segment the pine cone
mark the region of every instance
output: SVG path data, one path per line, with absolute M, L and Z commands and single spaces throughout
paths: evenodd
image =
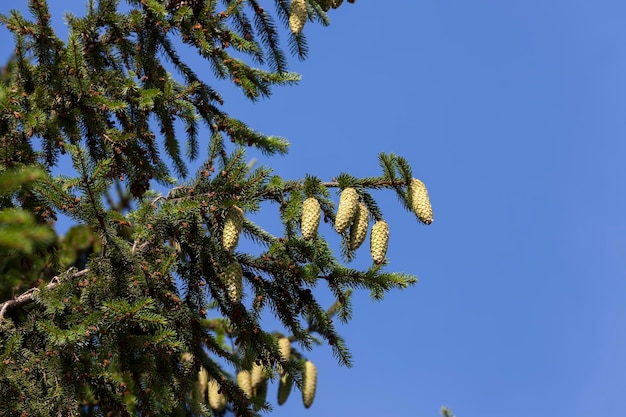
M 350 227 L 350 233 L 349 246 L 351 250 L 355 250 L 359 248 L 364 241 L 366 237 L 369 224 L 369 213 L 367 207 L 364 203 L 359 203 L 356 216 L 354 221 Z
M 243 211 L 235 205 L 233 205 L 229 209 L 225 219 L 223 234 L 223 247 L 227 252 L 231 252 L 237 245 L 243 225 L 243 217 L 244 219 Z
M 257 389 L 263 382 L 269 378 L 269 373 L 263 365 L 258 365 L 255 363 L 252 368 L 251 373 L 251 383 L 253 390 Z
M 308 360 L 305 364 L 305 368 L 303 376 L 303 382 L 302 395 L 303 401 L 305 408 L 309 408 L 311 405 L 314 399 L 316 388 L 317 371 L 313 363 Z
M 227 266 L 224 272 L 224 281 L 226 288 L 226 292 L 229 300 L 233 303 L 237 303 L 241 301 L 243 289 L 243 284 L 242 280 L 243 276 L 243 272 L 240 264 L 236 260 Z
M 337 8 L 343 3 L 343 0 L 332 0 L 332 8 L 336 9 Z
M 289 361 L 291 354 L 291 343 L 288 337 L 283 337 L 278 340 L 279 349 L 282 357 L 284 361 Z
M 388 247 L 389 231 L 388 224 L 384 220 L 380 220 L 373 225 L 370 238 L 371 238 L 370 245 L 371 256 L 373 260 L 376 264 L 380 264 L 384 262 L 386 253 Z
M 207 390 L 208 382 L 208 372 L 202 367 L 201 367 L 198 374 L 198 379 L 195 384 L 193 395 L 195 399 L 205 405 L 205 394 Z
M 358 207 L 358 194 L 354 188 L 348 187 L 343 190 L 340 197 L 339 205 L 335 221 L 335 228 L 338 233 L 343 233 L 352 222 L 356 214 Z
M 421 222 L 428 225 L 432 223 L 433 219 L 433 212 L 426 187 L 423 182 L 418 179 L 413 178 L 410 183 L 408 189 L 408 196 L 413 211 Z
M 250 372 L 246 370 L 241 370 L 237 375 L 237 383 L 242 390 L 246 395 L 249 398 L 253 397 L 252 396 L 252 392 L 251 377 Z
M 278 340 L 279 349 L 282 357 L 284 361 L 289 361 L 291 354 L 291 343 L 288 337 L 283 337 Z M 279 375 L 283 376 L 283 370 L 282 365 L 278 364 L 277 368 Z
M 268 381 L 269 380 L 265 379 L 261 381 L 261 383 L 256 387 L 255 392 L 255 400 L 254 409 L 257 410 L 260 408 L 258 404 L 260 403 L 264 403 L 266 401 L 268 388 Z
M 303 204 L 301 222 L 302 235 L 306 241 L 314 237 L 317 233 L 318 228 L 320 221 L 321 216 L 320 211 L 321 210 L 320 205 L 317 199 L 313 197 L 310 197 L 305 200 Z
M 307 8 L 305 0 L 292 0 L 290 8 L 289 26 L 293 34 L 299 35 L 302 31 L 307 19 Z
M 291 375 L 287 374 L 283 374 L 280 378 L 278 390 L 277 401 L 279 405 L 284 404 L 287 400 L 292 388 L 293 382 Z
M 208 380 L 208 390 L 207 388 L 209 406 L 214 410 L 219 412 L 224 410 L 227 404 L 226 396 L 220 392 L 220 385 L 213 379 Z

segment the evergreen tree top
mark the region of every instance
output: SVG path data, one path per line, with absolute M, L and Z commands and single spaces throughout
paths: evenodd
M 304 59 L 307 51 L 303 28 L 307 20 L 328 24 L 327 12 L 342 1 L 276 0 L 275 17 L 254 0 L 190 1 L 129 0 L 126 8 L 117 0 L 88 1 L 84 17 L 67 14 L 69 37 L 61 41 L 52 27 L 46 0 L 30 0 L 30 17 L 14 11 L 0 20 L 15 36 L 15 55 L 4 70 L 0 93 L 0 270 L 2 274 L 0 314 L 0 409 L 19 415 L 205 415 L 228 413 L 247 417 L 270 408 L 266 398 L 268 379 L 279 382 L 279 404 L 285 401 L 292 383 L 302 390 L 305 407 L 313 403 L 317 370 L 305 355 L 316 343 L 328 343 L 340 364 L 351 365 L 350 353 L 335 328 L 335 321 L 348 322 L 352 314 L 351 293 L 366 288 L 376 300 L 393 288 L 403 289 L 417 282 L 415 276 L 385 271 L 390 232 L 381 209 L 369 191 L 384 188 L 396 193 L 401 204 L 425 225 L 433 220 L 426 186 L 414 179 L 409 162 L 397 155 L 380 153 L 381 175 L 361 179 L 344 172 L 328 183 L 311 174 L 302 179 L 283 179 L 267 167 L 254 168 L 245 161 L 246 148 L 253 147 L 269 155 L 287 153 L 288 143 L 282 138 L 261 134 L 221 109 L 223 100 L 212 80 L 231 80 L 251 101 L 270 96 L 273 86 L 294 84 L 299 77 L 287 70 L 287 57 L 278 39 L 283 25 L 292 54 Z M 249 217 L 265 202 L 276 204 L 283 227 L 282 235 L 274 236 Z M 181 59 L 181 48 L 190 48 L 203 57 L 212 70 L 211 77 L 201 76 Z M 370 230 L 371 268 L 360 270 L 348 266 Z M 51 225 L 60 213 L 77 223 L 64 237 L 57 237 Z M 315 288 L 324 285 L 330 289 L 337 302 L 325 309 L 315 297 Z M 54 176 L 52 172 L 62 154 L 71 157 L 73 171 Z M 270 311 L 284 328 L 269 332 L 262 323 L 262 313 Z M 338 232 L 343 240 L 337 255 L 323 236 Z M 241 236 L 260 247 L 260 255 L 239 249 Z M 187 161 L 203 157 L 201 168 L 194 174 L 188 172 Z M 161 195 L 151 188 L 155 181 L 171 188 Z M 201 123 L 211 132 L 207 141 L 199 137 Z M 340 191 L 337 208 L 329 189 Z M 187 181 L 173 188 L 173 175 Z

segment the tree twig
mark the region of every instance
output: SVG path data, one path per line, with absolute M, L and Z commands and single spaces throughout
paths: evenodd
M 33 302 L 34 300 L 34 294 L 39 291 L 39 288 L 31 288 L 13 299 L 0 303 L 0 322 L 5 321 L 5 316 L 9 310 L 21 308 Z M 66 276 L 73 278 L 81 277 L 89 273 L 89 268 L 73 272 L 72 268 L 62 274 L 57 275 L 52 278 L 45 288 L 49 289 L 53 289 L 59 284 L 61 277 Z M 132 248 L 131 253 L 140 252 L 145 252 L 150 245 L 149 240 L 138 245 L 139 241 L 135 241 Z
M 39 288 L 31 288 L 13 299 L 6 301 L 0 304 L 0 322 L 4 320 L 7 312 L 13 309 L 21 308 L 33 302 L 34 300 L 34 294 L 39 291 Z M 53 289 L 60 283 L 61 275 L 57 275 L 52 278 L 46 286 L 47 289 Z M 83 276 L 90 272 L 88 268 L 70 274 L 74 278 Z M 68 274 L 69 271 L 65 273 Z

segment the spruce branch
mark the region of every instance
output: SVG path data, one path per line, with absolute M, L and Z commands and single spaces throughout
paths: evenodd
M 129 415 L 210 413 L 209 405 L 190 394 L 202 368 L 229 396 L 228 414 L 255 415 L 267 405 L 258 386 L 248 399 L 226 368 L 251 370 L 254 364 L 265 367 L 270 375 L 285 370 L 302 389 L 306 357 L 294 348 L 292 360 L 285 360 L 278 351 L 277 336 L 261 326 L 265 311 L 274 315 L 291 341 L 299 341 L 305 350 L 327 341 L 340 364 L 350 365 L 350 353 L 335 328 L 336 321 L 347 321 L 352 315 L 350 296 L 352 289 L 368 289 L 376 300 L 393 288 L 405 288 L 416 281 L 409 275 L 383 272 L 384 263 L 362 272 L 342 266 L 357 253 L 353 246 L 341 260 L 322 234 L 301 235 L 305 199 L 316 199 L 316 228 L 322 215 L 326 225 L 334 226 L 336 215 L 330 189 L 354 188 L 372 219 L 382 220 L 382 213 L 369 190 L 394 189 L 404 198 L 411 177 L 409 163 L 393 155 L 380 155 L 384 174 L 360 179 L 344 172 L 327 183 L 309 175 L 301 180 L 285 180 L 264 167 L 253 170 L 242 150 L 253 146 L 265 155 L 286 154 L 290 144 L 283 138 L 262 134 L 219 107 L 224 104 L 220 94 L 182 59 L 180 45 L 197 52 L 218 78 L 231 81 L 252 101 L 269 96 L 275 86 L 296 84 L 300 76 L 287 71 L 286 53 L 280 44 L 278 22 L 288 27 L 290 0 L 276 0 L 278 19 L 264 11 L 260 1 L 128 0 L 129 12 L 118 10 L 119 0 L 90 1 L 85 18 L 68 17 L 70 33 L 66 45 L 54 36 L 45 0 L 31 0 L 31 22 L 13 11 L 9 18 L 0 17 L 17 38 L 14 74 L 0 93 L 3 112 L 0 134 L 4 151 L 0 168 L 39 163 L 49 172 L 56 170 L 59 156 L 69 152 L 78 175 L 53 178 L 47 174 L 28 189 L 10 188 L 7 203 L 38 215 L 42 223 L 55 211 L 69 215 L 89 231 L 87 245 L 77 245 L 69 233 L 59 241 L 62 254 L 46 253 L 47 278 L 66 269 L 47 283 L 0 304 L 0 323 L 12 318 L 15 326 L 1 325 L 0 347 L 16 363 L 1 362 L 17 383 L 0 397 L 0 408 L 8 406 L 14 414 L 36 415 L 37 400 L 52 392 L 59 393 L 43 406 L 59 415 L 71 414 L 82 404 L 92 412 Z M 222 241 L 227 209 L 235 204 L 246 215 L 261 211 L 264 202 L 278 203 L 283 234 L 273 235 L 250 218 L 244 217 L 232 236 L 243 234 L 263 253 L 254 255 Z M 194 178 L 188 180 L 186 160 L 198 156 L 199 121 L 203 121 L 211 132 L 207 160 Z M 307 0 L 306 20 L 328 23 L 325 3 Z M 329 310 L 322 309 L 313 291 L 318 285 L 328 287 L 337 301 Z M 302 32 L 287 38 L 294 54 L 303 59 L 308 46 Z M 170 188 L 161 196 L 150 188 L 152 179 Z M 170 171 L 190 182 L 173 188 Z M 27 315 L 10 314 L 36 301 Z M 187 137 L 187 153 L 182 153 L 180 135 Z M 182 364 L 184 353 L 193 355 L 192 364 Z M 269 70 L 251 67 L 250 61 L 269 66 Z M 33 146 L 31 138 L 41 138 L 41 146 Z M 120 201 L 108 195 L 117 189 Z M 24 259 L 31 262 L 35 256 L 28 252 Z M 343 247 L 349 244 L 343 228 Z

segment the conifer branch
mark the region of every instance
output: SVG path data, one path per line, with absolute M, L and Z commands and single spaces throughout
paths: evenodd
M 266 167 L 255 169 L 245 161 L 245 148 L 254 147 L 265 155 L 286 154 L 290 144 L 281 137 L 264 135 L 216 106 L 225 104 L 203 73 L 194 71 L 181 56 L 180 42 L 198 53 L 220 79 L 229 79 L 252 101 L 269 96 L 275 86 L 296 84 L 300 76 L 287 71 L 286 52 L 280 45 L 278 22 L 287 28 L 292 12 L 289 0 L 275 0 L 277 11 L 270 15 L 257 0 L 224 0 L 225 11 L 217 11 L 220 2 L 197 0 L 129 0 L 130 12 L 118 10 L 119 0 L 90 1 L 85 18 L 68 17 L 69 35 L 66 45 L 57 38 L 51 25 L 46 0 L 32 0 L 30 21 L 16 12 L 0 20 L 16 36 L 14 75 L 2 85 L 7 97 L 0 133 L 3 150 L 0 170 L 17 165 L 41 165 L 49 173 L 59 166 L 59 155 L 70 153 L 78 175 L 39 178 L 30 189 L 12 188 L 0 193 L 13 208 L 31 212 L 41 222 L 62 212 L 81 224 L 38 253 L 9 253 L 10 269 L 4 295 L 15 275 L 24 293 L 0 304 L 0 351 L 4 352 L 3 371 L 11 380 L 11 388 L 0 395 L 0 409 L 8 408 L 16 415 L 40 415 L 43 408 L 58 415 L 74 414 L 80 403 L 89 410 L 118 415 L 211 414 L 205 395 L 195 399 L 191 391 L 203 368 L 229 397 L 227 412 L 254 417 L 268 405 L 259 385 L 250 396 L 234 380 L 225 366 L 246 371 L 263 366 L 269 374 L 287 372 L 299 388 L 305 387 L 304 363 L 308 359 L 294 347 L 291 361 L 282 356 L 277 340 L 283 336 L 262 327 L 265 311 L 274 315 L 291 341 L 298 341 L 305 350 L 327 341 L 340 364 L 351 365 L 350 352 L 334 326 L 351 318 L 350 292 L 354 289 L 368 289 L 374 299 L 381 299 L 389 290 L 406 288 L 417 280 L 408 274 L 383 272 L 383 260 L 365 272 L 344 267 L 357 254 L 343 228 L 341 252 L 331 249 L 323 234 L 304 234 L 305 200 L 317 200 L 311 212 L 316 232 L 322 215 L 326 225 L 333 227 L 337 217 L 330 189 L 355 188 L 359 203 L 368 206 L 369 219 L 382 220 L 382 213 L 369 190 L 395 189 L 406 208 L 424 203 L 425 193 L 410 199 L 411 169 L 406 160 L 391 154 L 379 154 L 382 175 L 359 178 L 344 172 L 326 183 L 308 174 L 304 180 L 285 180 Z M 211 133 L 207 158 L 194 179 L 182 186 L 172 187 L 171 171 L 186 180 L 186 160 L 198 156 L 198 122 L 204 121 Z M 275 236 L 247 216 L 263 210 L 263 202 L 278 203 L 283 232 Z M 325 24 L 330 3 L 307 0 L 305 20 Z M 308 52 L 304 33 L 289 34 L 289 48 L 302 60 Z M 324 311 L 313 290 L 321 285 L 329 288 L 338 302 Z M 224 243 L 227 212 L 235 204 L 244 218 L 229 222 L 234 245 Z M 264 252 L 254 255 L 237 242 L 241 234 Z M 58 272 L 49 282 L 27 290 L 43 271 L 44 262 L 46 279 Z M 188 153 L 182 152 L 178 122 L 184 125 Z M 6 211 L 2 222 L 10 227 L 22 220 Z M 170 190 L 160 195 L 150 187 L 153 179 Z M 29 222 L 29 238 L 42 246 L 49 242 L 35 236 Z M 27 274 L 19 268 L 29 262 L 40 262 Z M 180 365 L 186 353 L 194 356 L 193 362 Z M 218 317 L 209 319 L 206 310 L 215 308 Z M 250 61 L 269 66 L 269 70 L 252 67 Z M 33 146 L 31 137 L 42 139 L 42 146 Z M 119 201 L 109 194 L 118 191 Z

